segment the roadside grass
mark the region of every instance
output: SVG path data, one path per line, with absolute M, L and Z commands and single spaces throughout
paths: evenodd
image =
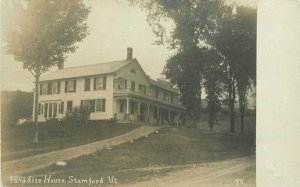
M 90 155 L 82 156 L 73 160 L 67 161 L 67 166 L 61 167 L 54 165 L 49 167 L 32 173 L 27 175 L 39 177 L 46 175 L 52 175 L 53 178 L 62 178 L 67 180 L 69 176 L 73 176 L 79 179 L 86 179 L 90 178 L 97 179 L 102 177 L 113 176 L 118 179 L 119 183 L 130 183 L 145 180 L 157 175 L 161 176 L 170 171 L 173 171 L 177 168 L 167 167 L 164 169 L 156 169 L 159 167 L 171 166 L 200 164 L 232 158 L 240 157 L 244 156 L 255 155 L 255 134 L 247 134 L 243 135 L 237 134 L 232 135 L 221 133 L 203 133 L 197 128 L 175 128 L 169 127 L 159 130 L 159 133 L 153 133 L 147 137 L 143 137 L 132 142 L 128 142 Z
M 32 123 L 23 125 L 18 127 L 8 128 L 1 128 L 1 137 L 2 161 L 6 161 L 34 155 L 51 151 L 76 146 L 101 140 L 120 135 L 130 131 L 140 126 L 139 125 L 127 124 L 118 124 L 114 122 L 106 121 L 90 121 L 84 125 L 80 125 L 75 123 L 65 124 L 61 124 L 56 121 L 50 121 L 48 122 L 40 123 L 39 128 L 39 143 L 35 144 L 33 140 L 35 129 L 35 127 Z

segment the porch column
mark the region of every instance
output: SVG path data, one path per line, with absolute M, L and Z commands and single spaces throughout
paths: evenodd
M 127 115 L 129 115 L 129 98 L 127 96 L 126 101 L 127 101 L 126 110 Z
M 170 123 L 171 117 L 170 119 L 170 114 L 171 114 L 170 110 L 168 110 L 168 123 Z

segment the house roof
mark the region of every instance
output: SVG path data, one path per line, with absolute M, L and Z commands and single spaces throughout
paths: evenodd
M 71 78 L 88 76 L 92 75 L 105 74 L 113 73 L 115 72 L 124 66 L 133 61 L 136 61 L 136 59 L 132 59 L 130 60 L 125 60 L 115 61 L 111 62 L 94 64 L 90 65 L 86 65 L 74 67 L 59 69 L 55 71 L 43 74 L 40 79 L 40 81 L 56 80 L 60 79 Z
M 150 79 L 150 83 L 155 86 L 165 89 L 172 92 L 178 93 L 178 90 L 172 87 L 171 87 L 169 83 L 160 79 L 156 80 Z
M 72 67 L 67 68 L 59 69 L 55 71 L 43 74 L 40 78 L 40 81 L 47 81 L 65 79 L 69 78 L 82 77 L 94 75 L 107 74 L 114 73 L 119 70 L 123 67 L 132 62 L 136 62 L 140 67 L 143 70 L 138 61 L 134 58 L 135 59 L 127 60 L 114 61 L 110 62 L 102 63 L 87 65 Z M 178 89 L 172 88 L 168 82 L 158 79 L 159 80 L 154 80 L 149 78 L 150 82 L 151 85 L 159 87 L 167 90 L 173 92 L 178 93 Z M 147 74 L 143 71 L 147 77 L 148 78 Z

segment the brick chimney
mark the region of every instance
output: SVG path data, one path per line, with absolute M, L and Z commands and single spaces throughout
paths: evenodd
M 129 47 L 127 49 L 127 60 L 131 60 L 133 55 L 133 48 Z

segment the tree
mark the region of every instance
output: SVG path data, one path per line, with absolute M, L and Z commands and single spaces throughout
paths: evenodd
M 163 71 L 163 75 L 169 80 L 170 80 L 171 84 L 178 87 L 180 91 L 181 96 L 183 105 L 186 106 L 186 110 L 187 112 L 185 117 L 185 121 L 188 126 L 194 126 L 200 118 L 201 102 L 201 76 L 202 64 L 197 62 L 201 58 L 200 54 L 199 49 L 195 48 L 194 50 L 185 51 L 178 53 L 170 58 L 165 66 Z
M 256 84 L 256 19 L 256 10 L 248 7 L 237 7 L 235 21 L 236 23 L 234 28 L 237 41 L 233 49 L 239 55 L 235 55 L 233 59 L 238 62 L 235 67 L 236 71 L 236 75 L 237 89 L 239 104 L 239 108 L 241 119 L 241 133 L 244 133 L 244 120 L 245 112 L 247 105 L 247 98 L 248 92 L 252 85 Z
M 170 49 L 174 49 L 177 51 L 175 55 L 169 59 L 163 74 L 178 87 L 181 93 L 183 104 L 186 108 L 187 118 L 191 120 L 192 125 L 195 125 L 200 118 L 201 100 L 203 68 L 203 62 L 198 57 L 202 55 L 199 51 L 208 47 L 210 40 L 211 33 L 215 28 L 215 20 L 219 13 L 219 7 L 223 6 L 223 1 L 177 0 L 172 1 L 168 0 L 128 0 L 133 4 L 139 5 L 141 9 L 147 11 L 147 20 L 158 39 L 154 42 L 159 45 L 163 45 Z M 168 72 L 180 70 L 182 82 L 175 75 Z M 169 71 L 168 68 L 172 68 Z
M 252 82 L 256 82 L 255 78 L 256 64 L 256 10 L 248 7 L 230 6 L 224 8 L 222 17 L 219 21 L 215 42 L 216 49 L 222 54 L 225 63 L 224 68 L 225 77 L 224 81 L 227 86 L 228 105 L 230 109 L 230 121 L 231 127 L 230 131 L 233 133 L 235 130 L 235 109 L 236 93 L 238 94 L 239 108 L 241 115 L 241 128 L 243 133 L 244 125 L 244 115 L 247 102 L 247 92 Z
M 209 126 L 211 131 L 213 130 L 213 124 L 215 123 L 217 116 L 217 112 L 220 111 L 221 107 L 221 99 L 223 92 L 224 86 L 223 82 L 224 76 L 222 69 L 222 65 L 223 65 L 221 56 L 220 55 L 216 50 L 210 50 L 206 52 L 206 58 L 204 59 L 206 63 L 205 66 L 203 75 L 204 83 L 203 83 L 205 90 L 207 103 L 208 121 Z
M 73 52 L 78 48 L 77 43 L 83 40 L 88 35 L 88 27 L 86 22 L 90 9 L 83 4 L 82 0 L 48 0 L 20 0 L 10 1 L 6 0 L 4 3 L 5 7 L 12 8 L 5 11 L 6 15 L 2 16 L 6 19 L 4 23 L 5 47 L 7 53 L 14 56 L 15 60 L 23 63 L 23 68 L 29 70 L 35 79 L 35 104 L 34 119 L 36 127 L 34 142 L 38 142 L 38 115 L 39 79 L 41 75 L 55 65 L 62 66 L 66 58 L 68 53 Z M 8 20 L 11 11 L 15 12 L 14 20 Z

